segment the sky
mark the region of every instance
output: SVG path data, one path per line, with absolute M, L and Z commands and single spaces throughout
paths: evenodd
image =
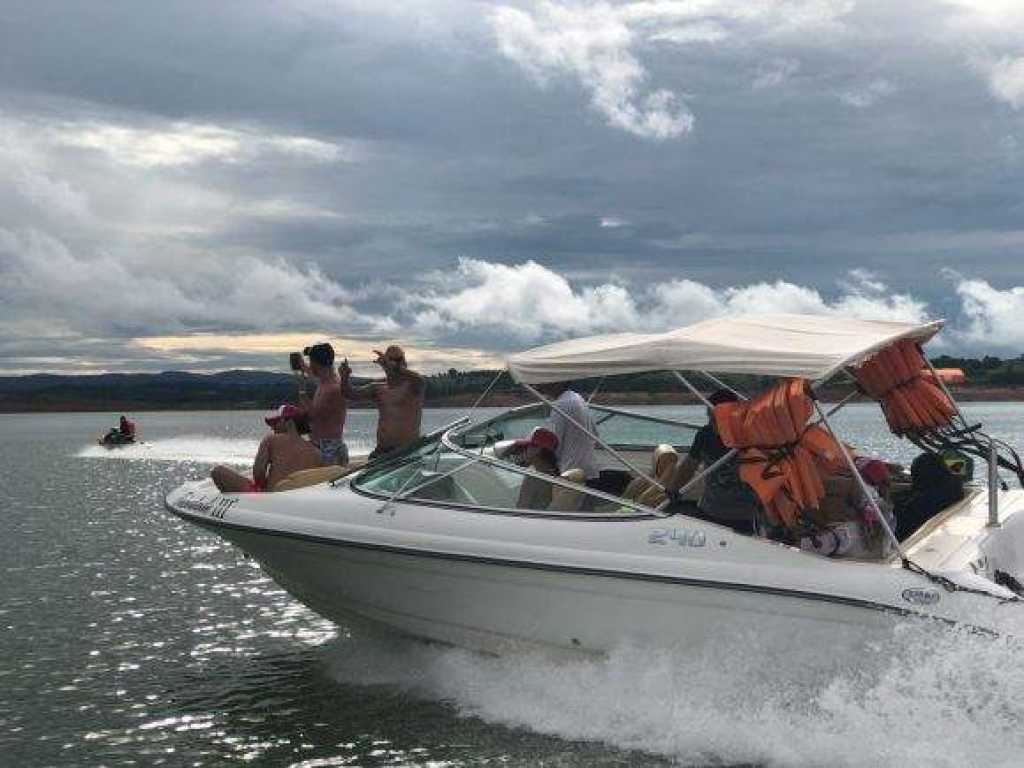
M 1024 9 L 1019 0 L 640 0 L 629 2 L 403 0 L 399 3 L 332 0 L 53 3 L 0 0 L 0 374 L 285 368 L 288 351 L 325 338 L 365 372 L 374 349 L 400 342 L 422 370 L 500 366 L 503 354 L 566 337 L 624 330 L 657 331 L 732 312 L 809 312 L 904 320 L 947 319 L 937 352 L 1018 356 L 1024 351 Z

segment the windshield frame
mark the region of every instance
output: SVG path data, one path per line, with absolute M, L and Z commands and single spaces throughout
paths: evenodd
M 484 430 L 490 425 L 514 417 L 545 409 L 543 403 L 534 403 L 508 410 L 477 424 L 468 423 L 468 418 L 464 418 L 429 433 L 385 461 L 365 467 L 346 480 L 352 491 L 364 496 L 381 499 L 388 503 L 398 502 L 455 509 L 479 513 L 557 519 L 600 521 L 628 521 L 664 518 L 666 514 L 645 505 L 575 483 L 560 477 L 543 474 L 484 453 L 488 444 L 482 444 L 478 450 L 460 446 L 456 441 L 459 435 L 470 430 Z M 467 504 L 455 501 L 416 498 L 405 493 L 387 494 L 361 487 L 360 481 L 368 469 L 375 472 L 389 468 L 396 469 L 411 459 L 411 454 L 436 440 L 438 449 L 454 453 L 467 460 L 448 475 L 453 475 L 474 464 L 482 463 L 527 477 L 534 477 L 547 483 L 614 503 L 620 508 L 616 511 L 577 511 L 539 510 Z M 412 492 L 421 488 L 421 483 L 407 490 Z

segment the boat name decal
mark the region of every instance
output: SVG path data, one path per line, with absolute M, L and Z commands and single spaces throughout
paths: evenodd
M 902 598 L 908 602 L 917 605 L 933 605 L 939 602 L 941 597 L 937 590 L 922 588 L 910 588 L 902 591 Z
M 681 547 L 704 547 L 706 543 L 706 536 L 704 530 L 683 528 L 658 528 L 648 533 L 648 543 L 655 545 L 667 545 L 674 543 Z
M 227 511 L 237 504 L 238 499 L 219 496 L 209 497 L 205 495 L 198 495 L 193 492 L 188 492 L 179 502 L 179 506 L 190 511 L 206 514 L 215 519 L 223 519 Z

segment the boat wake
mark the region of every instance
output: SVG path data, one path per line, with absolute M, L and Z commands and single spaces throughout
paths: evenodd
M 936 636 L 934 632 L 902 626 L 888 643 L 821 679 L 792 682 L 800 677 L 784 657 L 762 655 L 755 637 L 733 639 L 703 653 L 624 646 L 605 659 L 558 661 L 535 655 L 496 658 L 402 640 L 385 642 L 338 638 L 329 648 L 331 669 L 338 680 L 351 684 L 396 686 L 420 697 L 449 701 L 464 715 L 564 738 L 603 742 L 621 748 L 666 756 L 687 765 L 748 764 L 782 766 L 1018 766 L 1024 750 L 1024 652 L 1007 641 L 985 639 L 953 631 Z
M 88 446 L 79 451 L 77 457 L 134 461 L 143 460 L 177 462 L 192 462 L 204 464 L 226 464 L 244 466 L 251 466 L 259 444 L 255 439 L 209 437 L 198 435 L 187 435 L 178 437 L 160 439 L 112 448 L 96 445 Z
M 243 467 L 251 467 L 259 445 L 259 439 L 243 438 L 225 438 L 196 435 L 186 435 L 178 437 L 151 440 L 113 448 L 108 448 L 97 444 L 83 447 L 76 455 L 83 458 L 108 459 L 127 461 L 145 461 L 190 462 L 201 464 L 224 464 Z M 373 447 L 365 441 L 349 441 L 351 456 L 357 457 L 367 454 Z

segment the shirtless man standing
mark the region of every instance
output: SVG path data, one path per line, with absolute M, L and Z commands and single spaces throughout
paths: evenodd
M 300 393 L 300 403 L 309 420 L 311 441 L 320 451 L 322 461 L 326 465 L 347 465 L 349 461 L 348 447 L 342 439 L 347 412 L 347 404 L 341 381 L 333 370 L 334 351 L 330 343 L 319 343 L 303 350 L 309 360 L 308 366 L 303 360 L 303 372 L 317 380 L 317 388 L 311 400 L 303 389 Z
M 301 410 L 291 405 L 284 405 L 264 419 L 273 431 L 261 441 L 254 463 L 252 479 L 222 465 L 215 466 L 210 475 L 219 491 L 233 493 L 258 492 L 272 490 L 277 483 L 295 471 L 310 469 L 321 466 L 319 451 L 301 436 L 308 426 Z
M 371 400 L 375 402 L 379 412 L 377 432 L 377 445 L 368 457 L 370 461 L 404 447 L 419 438 L 425 389 L 425 379 L 408 368 L 404 352 L 400 347 L 391 345 L 383 353 L 376 352 L 378 358 L 375 362 L 383 368 L 386 378 L 384 382 L 376 382 L 356 388 L 350 384 L 351 371 L 346 360 L 339 367 L 343 393 L 349 398 L 356 400 Z

